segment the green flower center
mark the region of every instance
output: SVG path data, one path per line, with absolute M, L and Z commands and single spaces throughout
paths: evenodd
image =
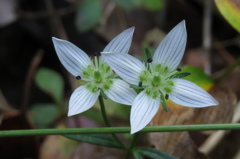
M 102 77 L 100 72 L 98 71 L 94 71 L 94 78 L 97 83 L 100 83 L 102 81 Z
M 113 82 L 114 75 L 109 65 L 108 66 L 105 62 L 101 62 L 95 55 L 94 61 L 94 65 L 88 65 L 84 71 L 83 72 L 81 78 L 81 80 L 85 82 L 87 86 L 87 89 L 94 93 L 100 90 L 101 88 L 104 92 L 104 90 L 109 90 Z
M 160 64 L 148 63 L 147 66 L 148 70 L 144 70 L 139 77 L 139 81 L 143 84 L 142 85 L 145 89 L 145 93 L 149 96 L 150 96 L 154 99 L 160 98 L 160 97 L 162 93 L 165 97 L 166 94 L 170 94 L 172 92 L 174 85 L 174 84 L 173 80 L 169 77 L 176 73 L 176 71 L 169 71 L 171 70 L 167 67 Z
M 154 86 L 158 86 L 161 82 L 161 80 L 160 76 L 154 76 L 152 80 L 152 82 Z

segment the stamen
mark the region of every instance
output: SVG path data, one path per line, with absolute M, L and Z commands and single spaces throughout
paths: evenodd
M 182 71 L 180 68 L 175 69 L 179 72 Z
M 99 53 L 100 52 L 94 52 L 94 56 L 97 56 Z
M 150 58 L 146 60 L 148 61 L 146 62 L 150 63 L 154 60 L 151 58 Z
M 100 70 L 99 69 L 98 57 L 96 56 L 95 55 L 94 59 L 96 70 Z
M 78 80 L 81 80 L 81 77 L 80 76 L 76 76 L 77 81 Z
M 169 99 L 169 95 L 167 93 L 165 96 L 166 101 L 167 100 Z
M 140 81 L 138 84 L 139 88 L 140 87 L 142 86 L 142 82 Z

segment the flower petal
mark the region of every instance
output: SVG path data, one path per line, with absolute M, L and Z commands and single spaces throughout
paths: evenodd
M 83 86 L 78 87 L 73 93 L 70 98 L 69 104 L 69 108 L 68 115 L 69 116 L 75 115 L 85 111 L 92 107 L 98 98 L 100 91 L 98 91 L 94 93 L 88 89 L 87 90 L 86 85 L 81 85 Z
M 65 40 L 60 39 L 53 37 L 52 38 L 56 52 L 61 62 L 64 66 L 72 75 L 77 76 L 82 75 L 83 70 L 89 65 L 93 65 L 91 60 L 86 53 L 79 48 L 73 44 Z
M 151 98 L 151 97 L 146 95 L 145 91 L 142 91 L 135 99 L 131 109 L 131 114 L 130 118 L 131 126 L 131 134 L 132 134 L 144 128 L 152 119 L 157 112 L 159 108 L 160 103 L 160 99 L 159 98 L 155 99 Z
M 107 96 L 112 100 L 119 103 L 128 105 L 132 105 L 133 102 L 137 95 L 137 93 L 131 88 L 130 88 L 129 84 L 122 80 L 118 79 L 114 79 L 112 84 L 109 90 L 106 90 L 104 91 Z
M 130 28 L 124 31 L 117 36 L 113 39 L 110 42 L 104 49 L 103 52 L 112 52 L 125 53 L 127 54 L 130 48 L 131 43 L 132 41 L 133 33 L 135 28 L 133 27 Z
M 106 61 L 111 68 L 122 78 L 129 83 L 136 85 L 138 85 L 139 81 L 139 77 L 141 73 L 143 70 L 147 70 L 144 64 L 139 60 L 128 54 L 115 53 L 111 53 L 101 52 L 102 56 Z
M 189 107 L 205 107 L 213 105 L 218 105 L 218 102 L 208 93 L 200 87 L 193 83 L 189 81 L 182 79 L 174 79 L 173 81 L 175 86 L 171 93 L 169 95 L 169 99 L 173 101 L 178 104 Z
M 154 62 L 156 62 L 160 63 L 165 66 L 167 66 L 172 70 L 174 70 L 179 64 L 180 63 L 185 50 L 187 38 L 187 34 L 185 24 L 185 20 L 183 20 L 183 21 L 173 28 L 161 42 L 154 54 L 153 57 Z

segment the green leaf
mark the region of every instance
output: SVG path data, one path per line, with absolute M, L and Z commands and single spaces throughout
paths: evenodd
M 182 71 L 191 72 L 191 75 L 183 78 L 184 79 L 188 80 L 196 84 L 201 87 L 207 91 L 210 89 L 213 84 L 213 80 L 212 80 L 211 76 L 207 75 L 203 70 L 198 67 L 194 66 L 185 66 L 182 70 Z
M 130 84 L 130 88 L 137 89 L 141 90 L 145 88 L 138 86 Z
M 76 134 L 67 134 L 69 135 L 64 135 L 65 137 L 78 141 L 85 142 L 93 144 L 98 145 L 109 147 L 120 148 L 121 150 L 121 145 L 120 147 L 111 136 L 104 134 L 87 134 L 89 135 L 80 134 L 74 135 Z
M 235 0 L 215 0 L 215 4 L 216 4 L 219 10 L 226 20 L 239 32 L 240 32 L 240 5 L 239 1 Z
M 84 32 L 89 30 L 96 25 L 99 21 L 101 17 L 102 13 L 102 8 L 101 1 L 97 0 L 84 0 L 80 5 L 77 14 L 76 19 L 75 23 L 76 21 L 77 29 L 78 27 L 79 31 Z
M 45 92 L 49 94 L 57 103 L 61 101 L 63 96 L 64 81 L 63 80 L 60 74 L 53 70 L 45 68 L 40 68 L 37 72 L 35 76 L 35 82 L 38 86 L 41 89 Z
M 132 151 L 134 158 L 135 159 L 142 159 L 144 158 L 140 155 L 138 151 L 134 151 L 135 150 L 134 148 L 133 153 Z
M 164 111 L 168 112 L 168 110 L 164 96 L 160 91 L 161 97 L 160 95 L 161 100 L 161 104 L 164 110 Z
M 165 152 L 149 147 L 137 147 L 139 148 L 135 148 L 135 152 L 136 151 L 139 153 L 152 159 L 177 159 L 177 158 Z
M 147 9 L 151 11 L 155 11 L 163 8 L 164 4 L 163 0 L 143 0 L 143 2 L 146 8 Z
M 169 77 L 170 79 L 175 78 L 182 78 L 190 75 L 192 73 L 188 72 L 180 72 L 182 73 L 177 73 Z
M 29 111 L 30 117 L 37 128 L 49 128 L 53 122 L 60 114 L 58 108 L 53 104 L 36 104 L 32 106 Z

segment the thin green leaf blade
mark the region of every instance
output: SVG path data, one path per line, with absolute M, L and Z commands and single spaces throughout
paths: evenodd
M 138 86 L 134 85 L 130 85 L 130 88 L 137 89 L 141 90 L 145 88 Z
M 160 97 L 161 99 L 161 104 L 164 110 L 164 111 L 168 112 L 168 110 L 164 96 L 160 91 L 161 95 Z
M 106 99 L 107 99 L 107 95 L 105 93 L 102 89 L 100 89 L 100 93 L 103 98 Z
M 134 158 L 135 159 L 143 159 L 143 158 L 139 152 L 134 150 L 133 149 L 133 153 L 132 151 Z
M 35 78 L 35 82 L 39 88 L 51 96 L 57 103 L 61 101 L 63 96 L 63 93 L 64 83 L 63 79 L 60 74 L 53 70 L 46 68 L 40 68 L 36 73 Z
M 192 73 L 188 72 L 180 72 L 182 73 L 177 73 L 169 77 L 170 79 L 175 78 L 183 78 L 188 76 Z
M 137 151 L 141 154 L 143 154 L 143 155 L 148 157 L 152 159 L 179 159 L 177 158 L 176 157 L 169 154 L 165 152 L 149 147 L 138 147 L 140 148 L 136 148 L 135 151 Z
M 85 142 L 97 145 L 108 147 L 120 148 L 121 150 L 121 148 L 115 141 L 111 136 L 104 134 L 87 134 L 89 135 L 80 134 L 74 135 L 76 134 L 68 134 L 63 136 L 65 136 L 65 137 L 75 140 L 83 142 Z

